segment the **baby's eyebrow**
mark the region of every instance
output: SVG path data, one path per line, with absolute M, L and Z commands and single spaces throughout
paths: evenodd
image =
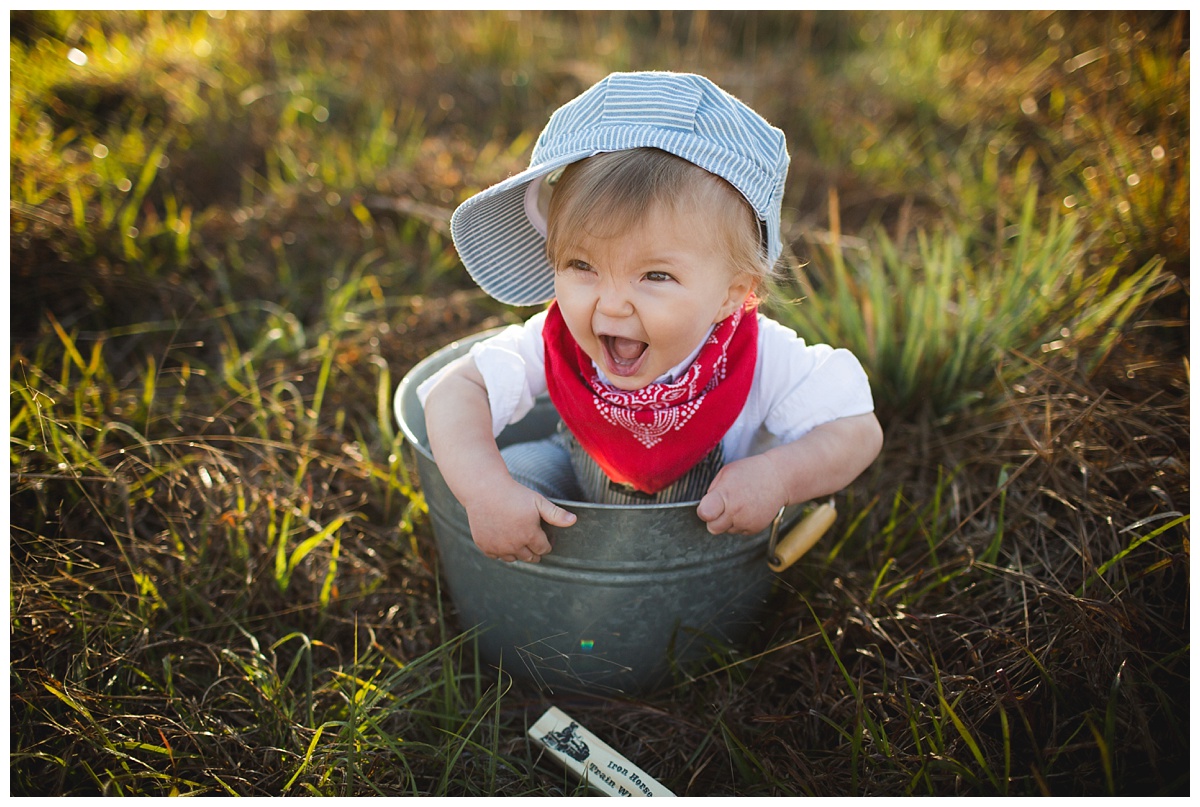
M 678 256 L 673 253 L 668 252 L 666 253 L 656 253 L 649 257 L 640 264 L 643 266 L 649 266 L 662 265 L 674 267 L 682 267 L 690 265 L 691 261 L 685 256 Z

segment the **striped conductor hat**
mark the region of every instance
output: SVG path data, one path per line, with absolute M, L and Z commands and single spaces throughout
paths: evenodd
M 666 72 L 613 73 L 553 113 L 535 144 L 529 168 L 469 198 L 456 209 L 451 220 L 452 239 L 469 274 L 484 291 L 501 302 L 513 305 L 536 305 L 554 297 L 554 273 L 544 254 L 549 185 L 564 166 L 599 153 L 644 147 L 657 148 L 680 157 L 727 181 L 745 197 L 761 222 L 768 261 L 774 263 L 782 252 L 780 229 L 781 204 L 789 159 L 783 132 L 767 123 L 760 115 L 701 75 Z

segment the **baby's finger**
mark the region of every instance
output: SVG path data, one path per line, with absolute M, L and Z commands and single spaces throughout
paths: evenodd
M 701 501 L 697 509 L 697 516 L 707 523 L 707 531 L 714 535 L 726 532 L 733 526 L 733 517 L 727 510 L 724 498 L 718 493 L 710 492 Z
M 573 525 L 576 520 L 576 516 L 555 504 L 547 498 L 539 496 L 536 500 L 539 514 L 544 521 L 554 526 L 566 528 Z
M 732 519 L 724 516 L 707 524 L 707 531 L 713 535 L 719 535 L 731 531 L 733 524 Z
M 697 508 L 697 514 L 700 519 L 706 522 L 710 523 L 722 516 L 725 511 L 725 502 L 723 497 L 718 492 L 710 491 L 701 500 Z

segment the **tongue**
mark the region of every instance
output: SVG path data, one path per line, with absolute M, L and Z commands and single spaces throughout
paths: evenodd
M 625 361 L 632 361 L 638 358 L 646 348 L 646 343 L 636 340 L 620 337 L 612 337 L 611 342 L 612 352 L 619 359 Z

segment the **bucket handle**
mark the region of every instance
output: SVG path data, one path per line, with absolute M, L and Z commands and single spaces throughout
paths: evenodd
M 768 548 L 768 564 L 772 571 L 781 572 L 789 567 L 810 550 L 832 525 L 836 518 L 836 509 L 833 498 L 813 510 L 788 531 L 782 540 L 777 540 L 784 512 L 782 507 L 773 523 Z

